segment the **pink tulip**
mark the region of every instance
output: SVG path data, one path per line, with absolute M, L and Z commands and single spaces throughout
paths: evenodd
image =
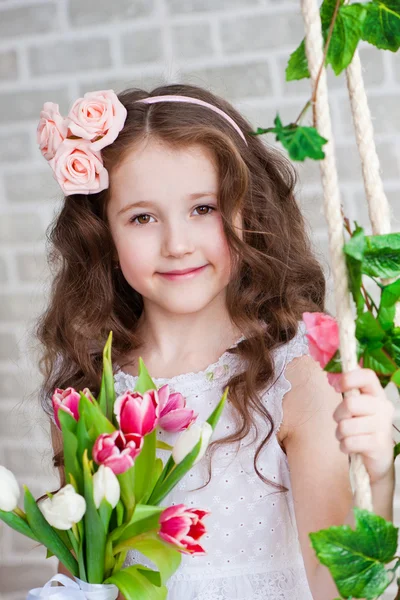
M 78 410 L 80 395 L 73 387 L 69 387 L 64 390 L 57 387 L 52 397 L 52 401 L 54 416 L 57 425 L 60 430 L 61 428 L 60 422 L 58 416 L 58 412 L 60 409 L 63 410 L 72 416 L 75 420 L 79 421 L 79 414 Z
M 137 392 L 132 392 L 128 391 L 118 397 L 114 404 L 114 411 L 121 430 L 126 434 L 138 434 L 143 436 L 153 431 L 158 424 L 159 412 L 159 400 L 157 390 L 150 390 L 143 395 Z
M 140 454 L 143 446 L 143 436 L 136 434 L 130 434 L 124 435 L 122 431 L 116 431 L 111 434 L 101 434 L 96 440 L 92 451 L 93 459 L 97 464 L 107 466 L 117 475 L 124 472 L 133 466 L 135 458 Z
M 186 399 L 179 393 L 174 393 L 170 394 L 168 383 L 158 390 L 160 416 L 158 425 L 166 431 L 175 432 L 181 431 L 188 428 L 193 423 L 197 417 L 193 410 L 186 408 Z
M 206 533 L 206 529 L 202 521 L 203 517 L 210 514 L 208 511 L 196 509 L 189 509 L 183 504 L 178 505 L 171 506 L 162 512 L 160 516 L 160 528 L 159 535 L 165 541 L 178 547 L 181 552 L 192 554 L 205 554 L 205 550 L 196 541 Z
M 308 340 L 309 344 L 310 355 L 318 362 L 322 368 L 329 362 L 339 348 L 339 331 L 337 322 L 334 318 L 324 313 L 314 312 L 303 312 L 303 320 L 306 326 L 307 330 L 306 336 Z M 341 377 L 341 373 L 331 373 L 327 373 L 329 383 L 339 392 L 338 384 Z

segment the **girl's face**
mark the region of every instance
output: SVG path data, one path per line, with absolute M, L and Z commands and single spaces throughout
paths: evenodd
M 136 147 L 113 172 L 110 181 L 110 199 L 107 209 L 107 214 L 122 273 L 129 284 L 142 295 L 145 306 L 154 305 L 174 314 L 186 314 L 200 311 L 224 293 L 230 278 L 231 264 L 228 245 L 223 231 L 222 220 L 217 207 L 218 182 L 216 169 L 207 150 L 198 144 L 187 149 L 175 150 L 159 141 L 149 140 Z M 190 273 L 172 275 L 172 271 L 194 270 Z

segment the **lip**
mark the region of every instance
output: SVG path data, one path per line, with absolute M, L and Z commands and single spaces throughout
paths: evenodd
M 186 269 L 178 271 L 172 271 L 163 273 L 159 272 L 158 274 L 163 277 L 170 280 L 180 280 L 192 278 L 203 271 L 208 265 L 203 265 L 203 266 L 195 268 L 190 269 Z

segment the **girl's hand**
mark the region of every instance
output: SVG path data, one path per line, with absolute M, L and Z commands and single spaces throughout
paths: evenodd
M 375 372 L 367 368 L 359 368 L 342 374 L 338 382 L 338 389 L 343 393 L 352 389 L 360 389 L 360 395 L 344 398 L 335 411 L 333 417 L 338 424 L 335 435 L 340 442 L 340 449 L 347 454 L 361 454 L 372 485 L 390 474 L 393 468 L 393 454 L 394 442 L 392 438 L 392 425 L 395 411 L 393 403 L 388 399 Z

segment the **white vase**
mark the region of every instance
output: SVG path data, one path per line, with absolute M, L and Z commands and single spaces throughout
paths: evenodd
M 119 593 L 118 587 L 113 584 L 90 584 L 83 581 L 76 577 L 72 579 L 63 574 L 57 573 L 41 588 L 34 588 L 29 592 L 26 600 L 35 600 L 38 598 L 51 598 L 51 600 L 116 600 Z M 62 586 L 53 586 L 51 582 L 59 582 L 63 584 Z

